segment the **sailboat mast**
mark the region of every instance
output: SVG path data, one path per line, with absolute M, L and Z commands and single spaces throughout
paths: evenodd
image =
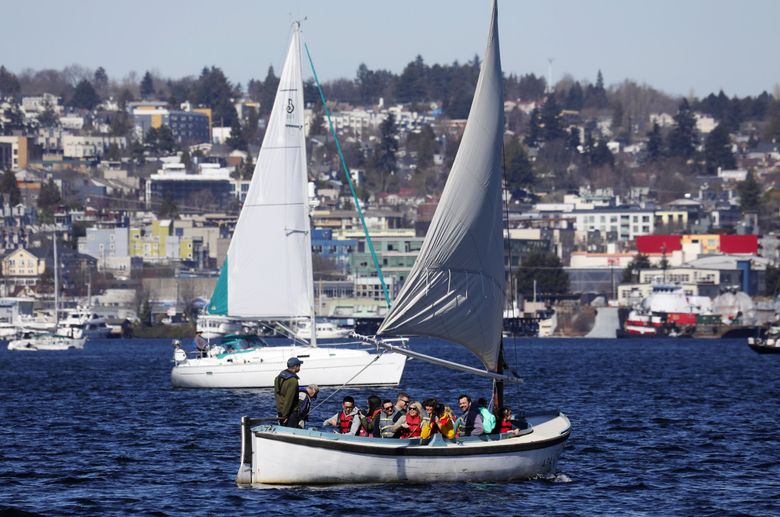
M 305 245 L 307 252 L 305 256 L 307 284 L 313 290 L 314 286 L 313 267 L 311 244 L 311 225 L 309 195 L 308 182 L 308 173 L 303 182 L 304 195 L 303 198 L 304 221 L 308 226 L 305 230 Z M 310 329 L 311 327 L 310 342 L 310 346 L 317 346 L 316 325 L 316 304 L 313 291 L 310 296 Z M 301 53 L 300 48 L 300 21 L 295 21 L 294 26 L 295 54 L 297 61 L 296 66 L 301 71 L 300 57 Z M 302 163 L 305 165 L 307 161 L 305 145 L 301 145 L 300 151 Z M 299 82 L 296 87 L 302 87 L 302 82 Z M 302 72 L 298 72 L 300 77 Z
M 59 314 L 58 310 L 59 306 L 59 292 L 58 269 L 57 237 L 56 230 L 54 230 L 52 239 L 53 239 L 54 270 L 54 304 L 55 326 L 59 321 Z
M 500 421 L 500 410 L 504 405 L 504 381 L 500 378 L 494 378 L 493 393 L 493 412 L 496 416 L 498 421 Z M 503 338 L 502 336 L 499 352 L 496 373 L 503 376 L 504 358 L 504 351 Z

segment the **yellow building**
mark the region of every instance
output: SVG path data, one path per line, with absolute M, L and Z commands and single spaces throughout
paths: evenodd
M 671 228 L 678 228 L 680 229 L 687 228 L 688 224 L 688 212 L 679 210 L 671 210 L 667 211 L 655 211 L 655 224 L 656 228 L 662 227 Z
M 681 243 L 683 247 L 692 244 L 696 244 L 700 246 L 702 254 L 716 254 L 720 253 L 720 234 L 702 234 L 700 235 L 694 234 L 681 235 Z
M 27 137 L 21 136 L 0 136 L 0 170 L 15 170 L 27 168 L 29 160 L 28 141 Z

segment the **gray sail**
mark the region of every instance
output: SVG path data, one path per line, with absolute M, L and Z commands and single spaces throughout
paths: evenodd
M 420 335 L 436 337 L 461 344 L 477 355 L 489 370 L 496 370 L 501 334 L 506 281 L 503 262 L 504 252 L 501 199 L 503 128 L 503 91 L 497 23 L 497 8 L 494 1 L 487 47 L 465 131 L 451 171 L 419 255 L 405 284 L 377 333 L 384 335 Z

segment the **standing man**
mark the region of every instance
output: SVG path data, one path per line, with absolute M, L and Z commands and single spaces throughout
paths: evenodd
M 278 418 L 280 425 L 291 427 L 298 427 L 298 421 L 290 418 L 293 412 L 297 408 L 298 402 L 298 397 L 299 379 L 297 374 L 300 370 L 303 363 L 298 357 L 291 357 L 287 362 L 287 369 L 281 371 L 274 381 L 274 391 Z
M 208 342 L 202 335 L 202 331 L 198 330 L 194 339 L 194 342 L 198 358 L 206 357 L 209 346 Z
M 483 421 L 482 416 L 478 408 L 473 406 L 470 397 L 462 393 L 458 399 L 458 404 L 462 414 L 460 418 L 461 422 L 458 428 L 458 436 L 477 436 L 483 434 Z

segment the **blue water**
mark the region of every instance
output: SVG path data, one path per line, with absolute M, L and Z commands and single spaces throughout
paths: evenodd
M 487 515 L 675 514 L 679 515 L 780 514 L 780 452 L 777 428 L 780 417 L 780 355 L 762 356 L 750 351 L 743 340 L 524 340 L 508 346 L 507 357 L 526 382 L 507 391 L 513 409 L 560 408 L 570 417 L 574 431 L 562 454 L 557 475 L 549 479 L 498 484 L 483 483 L 410 486 L 381 485 L 320 488 L 238 488 L 233 481 L 240 461 L 239 424 L 241 415 L 270 416 L 273 396 L 266 390 L 174 390 L 169 383 L 171 348 L 167 340 L 90 341 L 82 352 L 0 352 L 0 507 L 58 515 L 97 513 L 106 515 L 133 513 L 167 515 L 195 514 L 372 513 L 456 514 L 465 509 Z M 489 382 L 418 361 L 410 361 L 401 384 L 418 400 L 434 395 L 454 406 L 459 392 L 488 397 Z M 435 341 L 419 341 L 412 344 L 421 351 L 467 361 L 467 353 Z M 312 422 L 336 412 L 341 393 L 317 410 Z M 396 390 L 349 390 L 361 404 L 371 392 L 392 398 Z

